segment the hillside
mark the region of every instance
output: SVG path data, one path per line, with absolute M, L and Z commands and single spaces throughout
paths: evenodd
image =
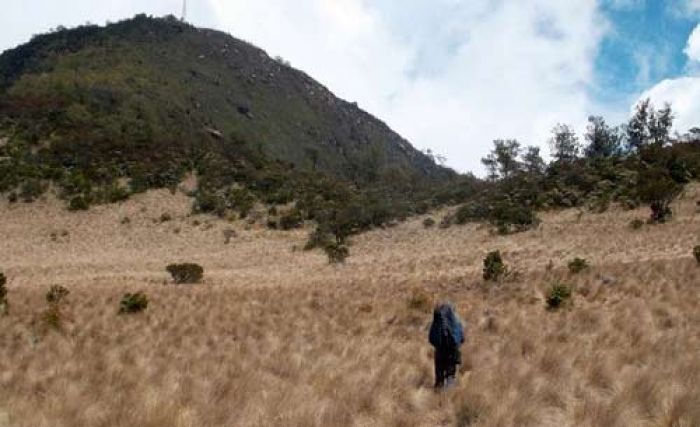
M 52 182 L 61 190 L 59 195 L 81 209 L 86 204 L 117 201 L 144 189 L 175 186 L 188 172 L 197 172 L 202 187 L 212 194 L 236 183 L 250 189 L 258 198 L 283 203 L 300 198 L 300 193 L 319 193 L 318 181 L 329 182 L 325 187 L 346 186 L 349 191 L 379 191 L 385 199 L 410 199 L 422 190 L 456 177 L 453 171 L 439 166 L 378 120 L 351 103 L 341 100 L 307 75 L 269 57 L 264 51 L 221 32 L 197 28 L 170 18 L 157 19 L 139 16 L 106 27 L 86 26 L 37 36 L 28 43 L 0 55 L 0 142 L 0 192 L 16 190 L 21 198 L 32 200 Z
M 575 209 L 542 214 L 539 228 L 508 236 L 495 235 L 481 224 L 425 229 L 420 216 L 389 229 L 372 231 L 352 238 L 353 254 L 344 266 L 330 266 L 323 254 L 295 250 L 304 245 L 307 229 L 278 232 L 201 215 L 190 216 L 189 198 L 162 190 L 137 195 L 122 204 L 99 206 L 86 212 L 67 213 L 55 199 L 25 205 L 0 202 L 0 267 L 8 276 L 9 315 L 0 317 L 0 422 L 12 427 L 97 426 L 409 426 L 691 426 L 700 425 L 700 362 L 694 349 L 698 349 L 700 267 L 692 257 L 692 246 L 700 244 L 699 187 L 693 184 L 672 204 L 675 215 L 668 223 L 631 229 L 631 220 L 648 218 L 647 208 L 623 211 L 617 207 L 598 215 Z M 452 299 L 469 327 L 460 384 L 446 394 L 433 393 L 432 354 L 427 339 L 431 301 Z M 164 265 L 184 261 L 197 261 L 206 268 L 203 285 L 171 286 Z M 58 331 L 45 326 L 46 290 L 57 283 L 70 290 Z M 486 252 L 499 249 L 513 273 L 501 283 L 483 282 L 481 271 Z M 573 305 L 557 311 L 547 311 L 545 301 L 548 287 L 557 280 L 574 286 Z M 151 301 L 144 314 L 117 316 L 118 301 L 125 292 L 145 291 Z M 580 274 L 569 274 L 566 264 L 575 257 L 585 258 L 591 266 Z M 223 231 L 233 229 L 237 235 L 226 245 Z M 171 221 L 157 220 L 167 211 Z M 438 220 L 445 212 L 430 213 Z

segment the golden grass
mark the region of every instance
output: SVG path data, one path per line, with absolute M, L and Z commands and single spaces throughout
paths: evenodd
M 0 317 L 0 427 L 107 426 L 422 426 L 445 425 L 505 426 L 700 426 L 700 268 L 692 257 L 691 248 L 700 242 L 700 216 L 695 213 L 698 187 L 691 187 L 675 207 L 677 214 L 671 223 L 633 231 L 628 225 L 632 218 L 647 216 L 645 211 L 579 215 L 575 210 L 545 214 L 540 229 L 512 236 L 494 236 L 478 225 L 425 230 L 419 217 L 392 229 L 374 231 L 354 238 L 347 265 L 331 267 L 321 252 L 301 252 L 307 231 L 272 232 L 260 227 L 190 215 L 186 197 L 153 191 L 122 204 L 76 213 L 65 212 L 52 200 L 29 205 L 0 204 L 0 265 L 9 277 L 10 316 Z M 432 354 L 426 339 L 431 315 L 425 301 L 453 299 L 468 327 L 468 339 L 463 349 L 464 367 L 458 387 L 442 395 L 432 392 Z M 55 283 L 70 289 L 61 331 L 44 326 L 45 292 Z M 204 285 L 168 287 L 167 263 L 194 261 L 206 267 Z M 488 251 L 498 249 L 515 274 L 502 284 L 485 284 L 481 279 L 482 259 Z M 557 278 L 576 286 L 573 307 L 556 312 L 545 311 L 544 291 Z M 118 301 L 125 292 L 146 291 L 151 303 L 142 315 L 117 316 Z M 577 275 L 569 275 L 566 263 L 576 256 L 587 259 L 592 267 Z M 225 245 L 224 230 L 232 228 L 238 233 Z M 157 220 L 167 211 L 174 220 Z

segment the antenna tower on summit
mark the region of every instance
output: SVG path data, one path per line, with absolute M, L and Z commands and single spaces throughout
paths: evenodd
M 182 13 L 181 17 L 181 21 L 185 22 L 186 21 L 187 9 L 187 0 L 183 0 Z

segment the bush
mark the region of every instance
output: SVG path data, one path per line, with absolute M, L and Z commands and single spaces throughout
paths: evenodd
M 642 228 L 644 224 L 644 221 L 638 218 L 633 220 L 630 223 L 630 227 L 634 230 L 638 230 Z
M 508 199 L 504 199 L 496 202 L 480 201 L 467 203 L 458 209 L 455 215 L 455 222 L 458 224 L 464 224 L 469 222 L 488 221 L 491 225 L 495 226 L 499 234 L 508 234 L 516 232 L 522 232 L 534 227 L 540 222 L 531 206 L 524 204 L 515 202 Z
M 638 194 L 640 200 L 649 204 L 651 211 L 649 223 L 663 223 L 669 220 L 672 215 L 670 204 L 680 193 L 683 187 L 682 185 L 674 181 L 667 170 L 657 167 L 650 167 L 641 172 L 639 177 Z
M 697 262 L 700 263 L 700 245 L 696 245 L 693 250 L 693 254 Z
M 589 266 L 586 260 L 578 257 L 570 261 L 568 264 L 569 271 L 574 274 L 580 273 L 582 271 L 588 268 Z
M 345 245 L 334 242 L 334 243 L 325 244 L 324 249 L 328 257 L 330 264 L 335 264 L 344 263 L 346 258 L 349 256 L 349 250 Z
M 433 218 L 429 217 L 427 218 L 425 218 L 423 222 L 423 226 L 426 228 L 432 228 L 436 223 L 436 222 Z
M 414 310 L 426 312 L 429 312 L 431 308 L 431 299 L 429 295 L 419 290 L 414 290 L 410 296 L 407 302 L 408 308 Z
M 44 312 L 42 317 L 44 324 L 50 328 L 57 329 L 61 329 L 63 320 L 59 304 L 49 304 L 49 307 Z
M 316 248 L 323 248 L 328 245 L 333 244 L 334 240 L 330 234 L 321 228 L 317 227 L 315 230 L 310 233 L 307 241 L 303 249 L 306 251 L 312 250 Z
M 498 281 L 502 276 L 506 274 L 507 268 L 503 261 L 501 256 L 500 251 L 493 251 L 489 252 L 483 262 L 483 276 L 484 280 L 491 281 Z
M 8 308 L 7 294 L 7 290 L 5 286 L 7 282 L 6 276 L 0 271 L 0 315 L 5 314 Z
M 49 290 L 46 295 L 46 299 L 47 303 L 52 304 L 59 304 L 67 297 L 69 293 L 68 289 L 65 288 L 59 285 L 53 285 Z
M 203 277 L 204 269 L 200 265 L 192 263 L 183 263 L 181 264 L 172 264 L 167 266 L 166 269 L 171 275 L 175 283 L 180 284 L 190 284 L 199 283 Z
M 69 293 L 67 289 L 59 285 L 52 285 L 46 295 L 46 299 L 48 307 L 43 314 L 43 320 L 46 326 L 55 329 L 61 329 L 63 321 L 62 304 Z
M 233 229 L 228 228 L 223 231 L 224 241 L 225 244 L 229 244 L 231 240 L 232 239 L 236 237 L 237 237 L 237 232 Z
M 138 292 L 133 294 L 129 293 L 125 294 L 122 299 L 120 303 L 119 314 L 131 314 L 141 312 L 147 308 L 148 304 L 148 300 L 146 295 L 140 292 Z
M 303 219 L 301 214 L 299 210 L 295 209 L 280 217 L 279 222 L 279 227 L 283 230 L 289 230 L 301 227 L 303 224 Z
M 89 210 L 89 201 L 87 197 L 79 195 L 74 197 L 70 199 L 68 206 L 68 210 L 73 211 Z
M 546 301 L 547 306 L 550 310 L 554 310 L 559 308 L 567 304 L 571 301 L 572 293 L 572 289 L 569 285 L 561 283 L 555 283 L 551 285 L 551 286 L 547 294 Z

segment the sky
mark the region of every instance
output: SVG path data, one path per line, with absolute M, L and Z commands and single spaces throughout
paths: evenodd
M 343 98 L 377 116 L 417 147 L 445 156 L 451 168 L 483 174 L 480 159 L 487 154 L 496 138 L 516 138 L 524 145 L 539 145 L 546 152 L 550 130 L 558 123 L 566 123 L 583 133 L 588 115 L 603 115 L 613 125 L 625 121 L 638 101 L 649 96 L 658 108 L 668 101 L 675 111 L 677 133 L 700 125 L 700 0 L 263 0 L 188 0 L 187 20 L 196 25 L 219 29 L 260 46 L 272 56 L 281 56 Z M 158 16 L 181 13 L 183 0 L 0 0 L 0 52 L 29 40 L 31 36 L 61 25 L 69 27 L 89 22 L 102 24 L 142 13 Z

